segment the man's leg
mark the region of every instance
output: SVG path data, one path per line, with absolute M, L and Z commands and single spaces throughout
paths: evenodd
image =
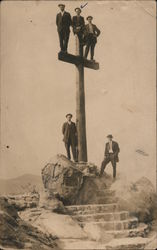
M 69 160 L 71 159 L 70 150 L 70 143 L 65 143 L 66 153 L 67 151 L 67 156 Z
M 88 40 L 86 44 L 85 53 L 85 58 L 87 58 L 89 52 L 90 44 L 90 38 L 88 38 Z
M 111 161 L 113 169 L 113 177 L 115 180 L 116 176 L 116 162 L 113 158 Z
M 83 51 L 82 38 L 82 32 L 80 32 L 78 33 L 79 45 L 79 52 L 80 56 L 83 56 Z
M 59 37 L 60 47 L 61 51 L 65 50 L 64 49 L 63 42 L 63 31 L 59 31 L 61 32 L 58 32 Z
M 89 51 L 89 44 L 87 44 L 85 50 L 85 58 L 87 58 Z
M 95 59 L 94 58 L 94 53 L 95 45 L 96 45 L 94 41 L 91 45 L 91 60 Z
M 102 176 L 107 164 L 110 162 L 110 158 L 106 157 L 105 157 L 101 165 L 100 176 Z
M 76 162 L 77 161 L 77 157 L 76 146 L 72 144 L 71 147 L 74 161 Z
M 70 32 L 66 32 L 65 30 L 64 35 L 64 51 L 67 52 L 68 44 L 69 40 Z

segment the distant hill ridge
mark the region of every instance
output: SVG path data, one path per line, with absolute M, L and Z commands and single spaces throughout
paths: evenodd
M 30 174 L 25 174 L 23 175 L 15 178 L 9 179 L 0 179 L 0 195 L 7 194 L 20 194 L 33 191 L 34 190 L 39 191 L 43 189 L 43 186 L 41 176 Z

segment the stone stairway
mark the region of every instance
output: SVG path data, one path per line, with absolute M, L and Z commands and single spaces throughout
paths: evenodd
M 111 235 L 115 238 L 134 237 L 147 237 L 148 234 L 150 229 L 149 229 L 148 225 L 141 223 L 139 223 L 137 218 L 135 217 L 130 217 L 129 212 L 127 211 L 120 211 L 118 205 L 115 203 L 111 203 L 109 204 L 100 204 L 80 205 L 66 206 L 68 212 L 73 218 L 73 219 L 78 221 L 79 225 L 84 229 L 87 225 L 89 229 L 91 225 L 92 226 L 96 226 L 97 227 L 106 234 Z
M 74 231 L 70 231 L 73 237 L 59 237 L 61 244 L 61 249 L 66 250 L 86 250 L 94 250 L 98 249 L 109 250 L 144 250 L 145 246 L 155 238 L 153 234 L 150 238 L 151 233 L 149 233 L 150 229 L 146 224 L 139 223 L 137 217 L 131 217 L 128 211 L 121 211 L 116 203 L 111 203 L 109 204 L 96 204 L 80 205 L 66 206 L 67 214 L 71 216 L 75 224 L 73 225 L 79 224 L 82 229 L 86 232 L 88 236 L 84 238 L 75 238 L 75 234 Z M 37 208 L 33 208 L 20 212 L 19 215 L 25 220 L 35 225 L 39 218 L 39 222 L 46 219 L 46 213 L 48 212 L 48 217 L 52 213 L 54 218 L 58 215 L 53 213 L 50 211 L 46 211 L 38 207 Z M 101 234 L 101 239 L 92 239 L 89 234 L 93 229 L 94 233 Z M 63 215 L 58 216 L 63 216 L 64 228 L 67 222 L 67 217 Z M 54 221 L 53 219 L 51 223 L 54 230 Z M 44 213 L 43 218 L 39 217 Z M 60 221 L 56 221 L 60 226 Z M 73 224 L 71 220 L 70 225 Z

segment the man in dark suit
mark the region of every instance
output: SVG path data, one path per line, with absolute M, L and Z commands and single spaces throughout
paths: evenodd
M 76 9 L 75 7 L 76 16 L 73 16 L 72 21 L 73 30 L 74 34 L 78 36 L 79 42 L 79 53 L 82 57 L 83 55 L 83 32 L 85 25 L 84 17 L 83 17 L 79 14 L 81 14 L 81 9 L 77 7 Z
M 63 142 L 64 141 L 67 154 L 68 159 L 71 159 L 70 150 L 70 146 L 72 151 L 74 161 L 77 161 L 77 131 L 75 123 L 71 121 L 72 117 L 72 114 L 67 114 L 66 116 L 67 120 L 68 121 L 64 123 L 62 127 L 63 138 Z
M 61 11 L 57 14 L 56 18 L 56 22 L 59 38 L 61 51 L 67 53 L 68 44 L 70 33 L 70 27 L 72 23 L 72 22 L 71 18 L 70 13 L 66 12 L 65 10 L 65 6 L 64 4 L 60 4 L 58 5 Z
M 106 165 L 110 162 L 112 163 L 113 171 L 113 177 L 115 180 L 116 176 L 116 164 L 119 160 L 118 155 L 120 151 L 118 143 L 112 140 L 113 136 L 112 135 L 108 135 L 107 137 L 109 141 L 106 144 L 105 152 L 105 156 L 103 161 L 101 165 L 100 177 L 101 175 L 102 177 L 105 167 L 106 169 Z
M 85 58 L 87 58 L 89 52 L 89 48 L 91 52 L 91 60 L 94 60 L 94 52 L 95 46 L 97 42 L 97 38 L 100 34 L 100 31 L 95 24 L 92 23 L 93 16 L 89 16 L 87 17 L 88 23 L 89 24 L 85 25 L 85 41 L 86 45 L 85 54 Z

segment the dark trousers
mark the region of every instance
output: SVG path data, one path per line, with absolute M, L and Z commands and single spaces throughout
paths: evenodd
M 67 156 L 69 160 L 71 159 L 70 148 L 71 147 L 73 157 L 74 161 L 77 161 L 77 148 L 75 144 L 74 146 L 73 142 L 72 144 L 70 138 L 69 140 L 66 144 L 65 142 L 66 153 L 67 151 Z
M 61 51 L 65 51 L 66 53 L 68 45 L 68 44 L 70 33 L 69 31 L 61 30 L 62 31 L 58 31 L 59 36 L 60 46 Z
M 85 58 L 87 58 L 89 51 L 90 48 L 91 57 L 91 60 L 93 60 L 94 56 L 94 51 L 96 43 L 95 38 L 93 35 L 94 34 L 89 34 L 87 39 L 85 53 Z
M 113 169 L 113 178 L 117 177 L 116 176 L 116 162 L 114 158 L 114 156 L 112 153 L 110 154 L 104 158 L 103 163 L 102 161 L 101 167 L 100 176 L 102 176 L 107 164 L 110 162 L 111 162 Z
M 77 32 L 79 33 L 76 33 L 78 37 L 79 41 L 79 55 L 82 56 L 83 56 L 83 33 L 81 32 Z

